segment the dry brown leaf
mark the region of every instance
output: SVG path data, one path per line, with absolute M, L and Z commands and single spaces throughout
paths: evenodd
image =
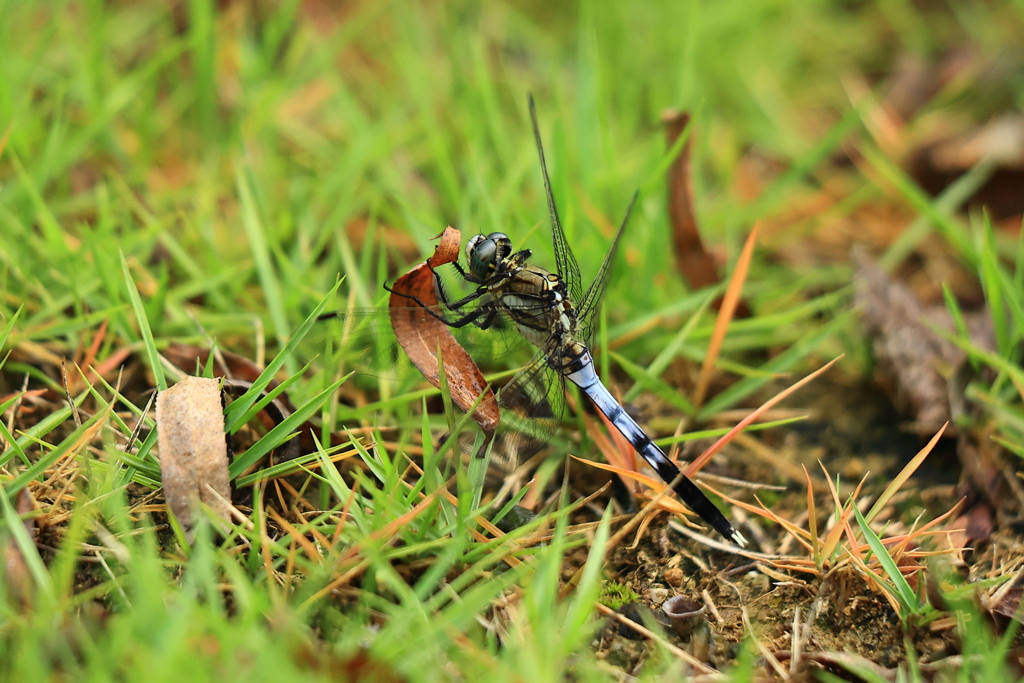
M 227 446 L 219 380 L 188 376 L 174 386 L 161 392 L 157 397 L 156 414 L 158 441 L 165 500 L 187 533 L 192 529 L 195 506 L 202 501 L 227 521 L 230 517 L 229 504 L 231 493 L 228 472 Z
M 670 168 L 668 178 L 668 206 L 672 229 L 673 249 L 678 268 L 692 289 L 699 289 L 720 282 L 714 258 L 704 247 L 700 234 L 694 209 L 690 164 L 690 152 L 691 140 L 687 140 Z M 670 110 L 662 113 L 662 121 L 665 126 L 668 148 L 672 147 L 690 124 L 691 118 L 688 112 Z
M 926 311 L 906 285 L 893 279 L 877 263 L 858 250 L 852 255 L 856 266 L 854 278 L 857 305 L 868 333 L 873 338 L 877 360 L 893 375 L 896 385 L 897 403 L 907 407 L 923 432 L 934 432 L 950 419 L 947 384 L 940 372 L 941 367 L 954 365 L 963 354 L 958 348 L 932 331 L 926 323 L 930 323 L 951 329 L 952 325 L 944 309 Z
M 992 174 L 967 202 L 968 207 L 985 207 L 993 220 L 1014 219 L 1024 212 L 1024 195 L 1019 191 L 1024 178 L 1024 115 L 1016 113 L 1004 113 L 973 129 L 929 143 L 914 151 L 910 160 L 910 172 L 923 188 L 933 194 L 938 194 L 969 169 L 982 162 L 992 163 L 994 167 Z M 1019 227 L 1018 219 L 1010 222 Z
M 1006 593 L 998 603 L 990 606 L 990 611 L 1008 618 L 1024 623 L 1024 614 L 1021 613 L 1020 605 L 1022 596 L 1024 589 L 1020 588 L 1015 588 L 1006 592 Z

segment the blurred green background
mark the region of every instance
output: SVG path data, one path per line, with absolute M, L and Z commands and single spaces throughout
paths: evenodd
M 182 305 L 201 296 L 199 315 L 219 337 L 242 308 L 265 313 L 272 336 L 284 337 L 295 315 L 344 271 L 364 306 L 378 300 L 378 282 L 352 276 L 367 231 L 405 266 L 430 249 L 427 240 L 449 223 L 468 233 L 501 229 L 516 238 L 541 225 L 527 246 L 545 254 L 543 195 L 526 117 L 525 93 L 535 93 L 563 218 L 588 276 L 635 188 L 644 191 L 625 258 L 635 268 L 628 284 L 612 285 L 613 302 L 627 293 L 640 308 L 657 305 L 681 291 L 670 271 L 663 180 L 665 145 L 658 115 L 668 107 L 694 111 L 695 196 L 706 237 L 732 255 L 751 224 L 819 185 L 814 169 L 835 147 L 815 147 L 850 111 L 849 82 L 882 83 L 902 55 L 935 60 L 952 46 L 968 45 L 982 62 L 1020 60 L 1020 4 L 878 2 L 451 3 L 325 2 L 8 2 L 0 6 L 0 123 L 10 138 L 0 164 L 0 228 L 4 258 L 0 279 L 5 313 L 25 301 L 36 324 L 67 305 L 97 310 L 112 304 L 101 263 L 110 263 L 112 245 L 168 274 L 165 321 L 177 334 L 190 326 Z M 737 190 L 737 167 L 752 150 L 768 164 L 798 171 L 754 202 Z M 959 116 L 978 116 L 1023 97 L 1020 80 L 948 95 Z M 281 293 L 260 292 L 259 247 L 245 228 L 240 186 L 247 185 Z

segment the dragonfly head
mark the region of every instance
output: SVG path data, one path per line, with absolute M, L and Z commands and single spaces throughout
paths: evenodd
M 495 272 L 496 266 L 510 256 L 512 252 L 512 246 L 510 238 L 506 234 L 499 232 L 493 232 L 485 236 L 481 234 L 474 236 L 467 244 L 466 253 L 471 273 L 481 279 L 485 279 Z

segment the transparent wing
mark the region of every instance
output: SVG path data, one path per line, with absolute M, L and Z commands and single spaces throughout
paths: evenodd
M 549 210 L 556 262 L 558 273 L 566 283 L 571 300 L 575 302 L 581 301 L 581 278 L 578 265 L 565 237 L 560 221 L 552 191 L 536 114 L 533 96 L 528 95 L 529 109 L 535 138 L 541 165 L 546 197 Z
M 492 466 L 507 473 L 545 446 L 559 426 L 565 409 L 565 391 L 563 378 L 547 365 L 547 353 L 543 351 L 535 355 L 532 361 L 509 382 L 497 392 L 497 401 L 502 414 L 492 453 Z
M 306 360 L 315 359 L 315 366 L 336 369 L 340 372 L 356 371 L 360 374 L 391 379 L 414 378 L 420 375 L 408 360 L 392 329 L 389 308 L 370 308 L 366 309 L 349 309 L 335 312 L 317 322 L 300 346 L 299 353 Z M 485 369 L 498 369 L 510 366 L 508 359 L 516 357 L 527 342 L 503 316 L 497 315 L 490 327 L 484 329 L 472 324 L 450 330 L 475 361 Z M 450 319 L 454 317 L 451 312 L 434 306 L 433 311 Z M 423 308 L 411 307 L 407 309 L 426 318 L 429 314 Z
M 577 313 L 580 322 L 581 338 L 588 345 L 592 340 L 597 311 L 608 283 L 611 271 L 616 258 L 619 245 L 633 208 L 638 196 L 638 191 L 633 196 L 611 246 L 605 256 L 595 278 L 582 299 L 578 302 Z

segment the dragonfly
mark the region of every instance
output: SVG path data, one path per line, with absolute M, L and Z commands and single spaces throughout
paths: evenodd
M 550 220 L 556 266 L 554 273 L 532 263 L 531 249 L 514 251 L 510 237 L 501 231 L 475 235 L 466 246 L 467 270 L 456 261 L 451 264 L 462 279 L 476 287 L 472 293 L 458 300 L 448 298 L 439 274 L 435 272 L 435 289 L 442 306 L 432 306 L 411 295 L 386 287 L 393 293 L 408 299 L 422 310 L 452 328 L 474 327 L 487 330 L 507 321 L 537 350 L 532 360 L 495 394 L 502 415 L 500 428 L 506 438 L 503 448 L 512 453 L 530 451 L 529 441 L 552 434 L 565 408 L 565 381 L 575 384 L 676 494 L 679 498 L 722 536 L 743 547 L 747 542 L 713 502 L 684 474 L 617 401 L 598 376 L 588 344 L 593 337 L 596 316 L 636 195 L 633 199 L 591 286 L 582 292 L 580 270 L 563 230 L 551 186 L 533 96 L 528 101 Z

